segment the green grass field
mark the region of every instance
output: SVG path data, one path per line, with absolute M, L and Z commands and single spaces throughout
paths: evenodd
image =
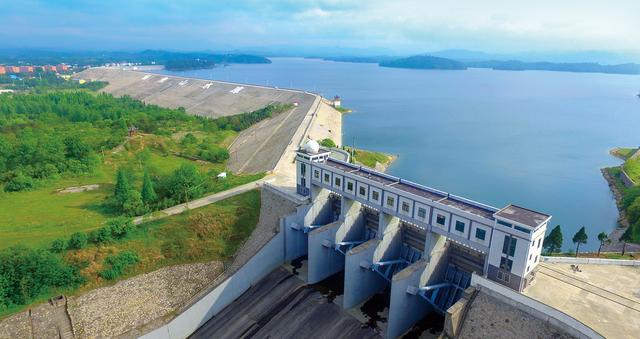
M 363 165 L 371 168 L 375 168 L 377 162 L 385 166 L 389 165 L 392 162 L 393 158 L 391 155 L 384 153 L 380 152 L 370 151 L 360 149 L 356 149 L 354 157 L 354 161 Z M 351 148 L 346 147 L 347 152 L 351 152 Z
M 112 193 L 116 170 L 120 165 L 130 168 L 138 185 L 141 180 L 143 168 L 147 166 L 154 175 L 166 176 L 185 163 L 195 163 L 203 174 L 213 170 L 217 172 L 224 171 L 226 165 L 187 159 L 170 153 L 171 145 L 167 147 L 169 151 L 162 152 L 158 150 L 158 136 L 151 136 L 139 136 L 118 153 L 106 153 L 102 164 L 93 174 L 75 177 L 51 180 L 34 190 L 22 192 L 0 192 L 0 249 L 20 244 L 32 247 L 48 246 L 55 239 L 67 236 L 74 232 L 96 229 L 109 218 L 116 216 L 103 208 L 102 204 Z M 212 177 L 212 188 L 208 193 L 214 193 L 263 178 L 264 173 L 249 175 L 229 175 L 225 181 L 215 181 Z M 88 185 L 89 184 L 100 184 L 100 189 L 84 192 L 60 194 L 56 190 L 74 186 Z M 141 155 L 145 149 L 151 150 Z
M 640 158 L 637 157 L 632 159 L 627 159 L 624 164 L 623 167 L 625 171 L 631 178 L 636 183 L 640 183 Z
M 254 190 L 196 209 L 190 210 L 184 213 L 141 224 L 124 239 L 98 246 L 90 244 L 86 248 L 79 250 L 67 250 L 63 255 L 66 261 L 77 263 L 84 267 L 81 272 L 88 282 L 76 289 L 52 289 L 32 300 L 31 305 L 44 302 L 50 297 L 61 294 L 72 295 L 78 294 L 141 274 L 151 272 L 161 268 L 178 264 L 214 261 L 212 260 L 229 261 L 252 232 L 257 224 L 260 212 L 261 203 L 259 190 Z M 109 256 L 126 250 L 133 250 L 139 255 L 140 261 L 128 269 L 117 280 L 107 281 L 97 275 L 103 268 L 104 259 Z M 26 309 L 30 305 L 19 305 L 8 309 L 0 310 L 0 318 Z
M 628 158 L 636 152 L 637 148 L 616 148 L 612 150 L 611 149 L 611 154 L 624 160 L 628 159 Z

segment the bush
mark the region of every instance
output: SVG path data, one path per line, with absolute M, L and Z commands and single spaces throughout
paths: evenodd
M 112 237 L 111 232 L 109 228 L 105 226 L 106 227 L 101 227 L 100 229 L 92 231 L 89 234 L 88 241 L 92 243 L 97 245 L 110 242 L 113 240 Z
M 131 233 L 134 229 L 134 227 L 132 219 L 125 217 L 117 217 L 119 218 L 112 219 L 108 221 L 105 227 L 109 232 L 110 236 L 114 239 L 120 239 L 124 238 Z
M 633 224 L 640 220 L 640 196 L 633 201 L 633 202 L 627 209 L 627 215 L 630 224 Z
M 322 146 L 330 148 L 334 148 L 337 147 L 337 146 L 333 140 L 329 138 L 324 138 L 326 139 L 321 140 L 319 144 Z
M 34 183 L 32 178 L 23 174 L 18 174 L 5 184 L 4 190 L 8 192 L 15 192 L 27 190 L 34 188 Z
M 139 257 L 137 253 L 133 251 L 123 251 L 116 255 L 109 256 L 105 258 L 104 263 L 104 268 L 99 274 L 99 276 L 107 280 L 113 280 L 120 276 L 125 270 L 127 268 L 139 262 Z
M 0 310 L 5 309 L 13 305 L 22 305 L 45 293 L 49 292 L 53 288 L 63 288 L 76 287 L 85 281 L 77 269 L 65 262 L 57 255 L 45 250 L 36 250 L 23 247 L 13 247 L 0 251 Z
M 70 249 L 81 249 L 87 246 L 88 238 L 86 234 L 81 232 L 74 232 L 70 237 L 67 247 Z
M 122 205 L 122 209 L 125 214 L 129 216 L 135 216 L 145 214 L 146 210 L 144 203 L 143 204 L 141 193 L 135 190 L 129 190 L 124 200 Z
M 57 239 L 53 241 L 50 248 L 50 251 L 54 253 L 60 253 L 66 249 L 65 242 L 63 239 Z

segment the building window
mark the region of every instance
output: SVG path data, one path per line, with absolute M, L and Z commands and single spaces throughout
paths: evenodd
M 442 226 L 446 225 L 445 224 L 446 219 L 444 215 L 438 214 L 437 213 L 436 219 L 436 223 Z
M 538 261 L 538 255 L 536 255 L 535 260 L 534 262 L 537 263 Z
M 377 191 L 372 191 L 372 199 L 375 201 L 379 201 L 379 192 Z
M 512 228 L 512 224 L 499 220 L 498 219 L 497 223 L 506 227 L 511 228 Z
M 531 260 L 533 256 L 532 253 L 531 255 L 530 253 L 529 260 Z
M 394 206 L 394 198 L 392 197 L 387 197 L 387 206 L 392 207 Z
M 426 210 L 427 209 L 419 207 L 421 208 L 418 208 L 418 217 L 423 219 L 426 218 Z
M 306 175 L 306 164 L 302 163 L 301 164 L 301 169 L 300 167 L 301 173 L 301 175 L 304 176 Z
M 366 191 L 365 187 L 360 187 L 359 190 L 359 194 L 362 196 L 366 196 Z
M 347 182 L 347 190 L 349 191 L 353 191 L 354 187 L 353 188 L 353 183 L 351 182 Z
M 537 248 L 540 248 L 541 244 L 541 242 L 542 238 L 540 238 L 538 239 Z
M 330 174 L 326 173 L 324 175 L 324 181 L 328 183 L 330 182 Z
M 515 229 L 522 232 L 529 234 L 532 232 L 530 230 L 516 225 L 517 226 L 514 226 Z
M 505 257 L 501 257 L 500 264 L 500 268 L 506 271 L 511 272 L 512 265 L 514 261 Z
M 502 271 L 498 271 L 496 275 L 496 277 L 497 279 L 506 283 L 509 283 L 510 281 L 510 274 Z
M 455 226 L 455 230 L 459 232 L 464 232 L 465 228 L 465 223 L 457 220 Z
M 530 268 L 530 267 L 528 264 L 526 272 L 529 272 Z
M 319 171 L 317 170 L 315 170 L 314 173 L 314 177 L 315 179 L 319 179 L 320 175 Z
M 341 178 L 336 177 L 335 180 L 335 185 L 339 187 L 341 186 Z
M 403 201 L 402 204 L 402 211 L 406 213 L 409 213 L 410 211 L 410 207 L 409 203 Z
M 475 238 L 476 236 L 476 238 L 484 241 L 486 237 L 486 231 L 484 229 L 476 228 Z
M 506 235 L 504 239 L 502 253 L 510 256 L 514 256 L 517 242 L 517 239 L 513 237 L 507 236 Z

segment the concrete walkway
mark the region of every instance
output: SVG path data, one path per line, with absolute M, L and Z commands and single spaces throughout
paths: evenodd
M 205 206 L 218 201 L 241 194 L 260 187 L 266 182 L 270 182 L 274 181 L 273 176 L 266 176 L 259 180 L 216 193 L 194 200 L 182 204 L 176 205 L 150 215 L 136 217 L 133 221 L 135 225 L 138 225 L 145 222 L 161 219 L 168 216 L 179 214 L 189 209 L 194 209 Z

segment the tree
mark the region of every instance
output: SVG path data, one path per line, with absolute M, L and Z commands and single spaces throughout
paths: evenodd
M 623 242 L 622 255 L 623 256 L 624 256 L 627 242 L 631 241 L 632 239 L 632 228 L 630 225 L 621 236 L 618 240 Z
M 572 239 L 573 243 L 576 244 L 576 257 L 578 256 L 579 252 L 579 248 L 581 244 L 586 244 L 588 239 L 588 237 L 585 230 L 585 228 L 583 225 L 574 235 Z
M 604 244 L 610 242 L 609 238 L 608 240 L 608 235 L 604 232 L 600 232 L 597 237 L 600 242 L 599 248 L 598 251 L 598 258 L 600 255 L 601 249 Z
M 561 250 L 563 242 L 563 237 L 560 225 L 557 225 L 551 232 L 548 236 L 544 238 L 543 245 L 547 252 L 552 253 L 558 252 Z
M 194 164 L 184 164 L 173 172 L 168 181 L 167 189 L 170 195 L 170 197 L 182 203 L 186 202 L 191 199 L 200 196 L 202 193 L 202 184 L 204 183 L 204 179 Z
M 67 247 L 70 249 L 81 249 L 87 246 L 88 238 L 86 234 L 81 232 L 74 232 L 70 237 Z
M 133 190 L 129 190 L 122 205 L 122 209 L 124 213 L 130 216 L 134 216 L 144 214 L 146 209 L 141 196 L 140 192 Z
M 66 245 L 64 240 L 62 239 L 57 239 L 53 241 L 50 248 L 50 251 L 54 253 L 60 253 L 66 249 Z
M 143 177 L 143 183 L 142 187 L 141 192 L 142 201 L 148 206 L 154 203 L 157 199 L 157 195 L 154 189 L 152 180 L 148 170 L 145 169 Z
M 117 172 L 116 182 L 114 192 L 114 196 L 119 206 L 122 207 L 127 199 L 129 191 L 132 190 L 127 178 L 127 174 L 124 168 L 119 168 Z
M 181 143 L 184 146 L 197 144 L 198 140 L 192 133 L 188 133 L 182 138 Z
M 640 220 L 640 196 L 633 201 L 633 202 L 627 209 L 626 214 L 627 212 L 627 217 L 630 224 L 633 224 Z

